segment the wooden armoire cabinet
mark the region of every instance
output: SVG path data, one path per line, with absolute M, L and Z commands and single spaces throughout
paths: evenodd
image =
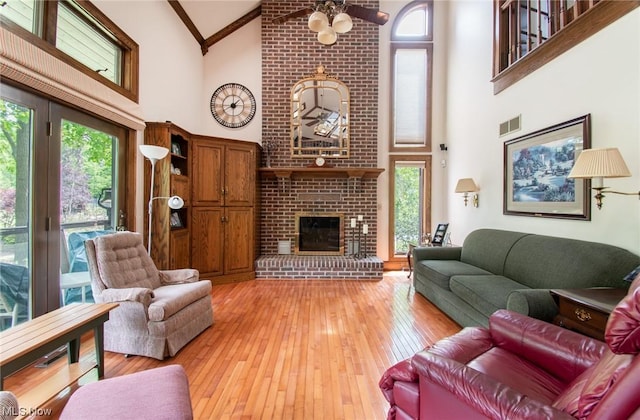
M 193 178 L 192 201 L 192 233 L 191 242 L 192 266 L 200 270 L 202 275 L 211 277 L 218 283 L 255 278 L 254 263 L 257 253 L 257 231 L 256 227 L 257 203 L 257 167 L 259 160 L 259 147 L 253 143 L 197 136 L 192 142 L 192 174 Z
M 178 141 L 178 133 L 184 141 L 179 148 L 180 154 L 170 153 L 171 159 L 164 159 L 156 164 L 155 196 L 180 195 L 185 201 L 185 206 L 179 213 L 179 226 L 172 226 L 171 214 L 165 201 L 155 200 L 153 219 L 152 256 L 159 269 L 191 267 L 199 270 L 201 278 L 207 278 L 216 283 L 239 281 L 255 278 L 254 262 L 259 252 L 258 184 L 257 171 L 260 158 L 260 147 L 255 143 L 190 134 L 170 123 L 147 123 L 144 143 L 160 145 L 171 149 L 172 142 Z M 148 187 L 150 173 L 148 161 L 145 167 L 145 203 L 149 196 Z M 176 172 L 176 165 L 181 165 Z

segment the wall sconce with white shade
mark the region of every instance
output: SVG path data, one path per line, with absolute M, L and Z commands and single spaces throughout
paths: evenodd
M 463 178 L 458 180 L 455 190 L 456 193 L 463 193 L 465 207 L 468 203 L 469 193 L 475 192 L 479 191 L 479 189 L 472 178 Z M 479 198 L 478 194 L 474 194 L 472 198 L 472 202 L 474 207 L 478 207 L 479 203 Z
M 592 189 L 596 190 L 595 198 L 598 209 L 601 209 L 604 192 L 625 195 L 637 195 L 640 199 L 640 191 L 636 193 L 631 193 L 608 190 L 609 187 L 603 186 L 603 178 L 631 177 L 631 174 L 622 156 L 617 148 L 602 148 L 600 149 L 588 149 L 582 150 L 575 163 L 568 177 L 571 178 L 592 179 Z
M 181 208 L 184 206 L 184 202 L 182 198 L 178 196 L 166 197 L 154 197 L 154 188 L 155 166 L 158 161 L 165 158 L 169 154 L 169 149 L 163 147 L 151 145 L 139 145 L 140 152 L 150 161 L 151 165 L 150 197 L 148 203 L 148 239 L 147 246 L 148 254 L 151 255 L 152 240 L 152 224 L 153 200 L 163 199 L 167 199 L 168 206 L 172 209 L 176 210 Z

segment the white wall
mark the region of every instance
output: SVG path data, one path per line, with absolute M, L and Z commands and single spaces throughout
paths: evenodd
M 167 1 L 152 0 L 123 2 L 110 0 L 98 0 L 93 3 L 99 8 L 139 45 L 140 63 L 139 67 L 140 97 L 139 102 L 146 121 L 171 121 L 188 131 L 197 133 L 200 128 L 201 116 L 199 110 L 204 70 L 202 55 L 198 43 L 180 20 Z
M 262 88 L 261 19 L 257 18 L 211 47 L 204 58 L 204 77 L 198 106 L 200 113 L 201 127 L 197 134 L 257 142 L 261 141 L 262 123 Z M 242 84 L 251 91 L 257 101 L 257 111 L 253 119 L 244 127 L 233 129 L 224 127 L 215 121 L 210 111 L 210 102 L 213 92 L 221 85 L 232 82 Z
M 592 221 L 576 221 L 503 215 L 503 141 L 510 139 L 586 114 L 592 114 L 592 148 L 619 147 L 633 175 L 629 178 L 605 180 L 607 185 L 621 191 L 637 192 L 640 186 L 640 8 L 632 12 L 499 94 L 494 96 L 491 82 L 492 50 L 492 1 L 463 1 L 450 2 L 448 21 L 447 135 L 449 144 L 448 185 L 445 197 L 449 203 L 449 218 L 454 242 L 461 243 L 468 232 L 481 227 L 501 228 L 610 243 L 640 254 L 640 203 L 638 198 L 607 194 L 602 211 L 592 202 Z M 480 208 L 464 207 L 461 196 L 453 193 L 456 180 L 463 177 L 474 177 L 480 188 Z M 522 130 L 503 138 L 498 137 L 498 123 L 522 114 Z

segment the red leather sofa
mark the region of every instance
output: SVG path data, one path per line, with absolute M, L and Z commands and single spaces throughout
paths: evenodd
M 627 295 L 617 306 L 609 318 L 605 335 L 605 343 L 536 319 L 506 310 L 499 310 L 490 317 L 489 328 L 468 327 L 388 369 L 380 380 L 380 388 L 391 405 L 387 419 L 573 419 L 640 419 L 640 358 L 636 357 L 640 349 L 640 275 L 632 283 Z

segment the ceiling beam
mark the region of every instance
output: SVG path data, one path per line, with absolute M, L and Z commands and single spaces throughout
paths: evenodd
M 261 15 L 261 6 L 259 6 L 254 9 L 205 40 L 178 0 L 167 0 L 171 6 L 194 37 L 200 46 L 203 56 L 208 52 L 208 48 Z
M 197 28 L 184 9 L 177 0 L 167 0 L 176 13 L 194 37 L 198 43 L 202 47 L 205 41 L 204 37 L 200 33 Z M 203 49 L 203 56 L 206 52 Z
M 261 6 L 259 6 L 254 9 L 208 38 L 204 42 L 201 46 L 204 55 L 210 46 L 211 46 L 224 38 L 242 27 L 261 15 Z

